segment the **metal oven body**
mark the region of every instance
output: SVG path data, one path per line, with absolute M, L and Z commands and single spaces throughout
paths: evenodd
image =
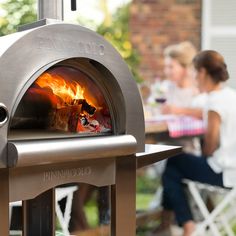
M 23 97 L 29 88 L 40 75 L 50 68 L 56 65 L 66 65 L 76 67 L 86 73 L 100 89 L 106 100 L 111 114 L 112 131 L 112 136 L 127 135 L 132 135 L 135 139 L 137 143 L 137 151 L 142 151 L 144 148 L 144 120 L 141 99 L 135 82 L 127 66 L 113 47 L 100 36 L 89 30 L 77 25 L 59 23 L 44 26 L 7 36 L 1 38 L 0 79 L 1 83 L 0 104 L 3 116 L 0 122 L 0 156 L 1 160 L 0 164 L 1 168 L 13 166 L 20 164 L 21 160 L 11 155 L 15 151 L 7 151 L 7 144 L 11 137 L 11 127 L 17 108 Z M 31 139 L 27 135 L 20 135 L 20 141 Z M 48 141 L 56 139 L 55 135 L 49 136 Z M 42 139 L 38 137 L 34 137 L 39 143 Z M 67 138 L 65 134 L 64 138 Z M 58 160 L 59 162 L 64 160 Z

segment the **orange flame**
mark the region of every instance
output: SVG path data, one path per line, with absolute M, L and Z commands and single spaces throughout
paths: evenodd
M 36 80 L 36 84 L 42 88 L 49 88 L 51 89 L 53 94 L 61 98 L 64 104 L 73 105 L 73 101 L 79 99 L 84 99 L 84 88 L 81 87 L 76 81 L 70 82 L 68 82 L 58 75 L 53 75 L 49 73 L 45 72 Z

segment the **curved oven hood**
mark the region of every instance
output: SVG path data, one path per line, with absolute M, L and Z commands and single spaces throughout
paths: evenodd
M 10 126 L 15 112 L 21 100 L 25 93 L 39 76 L 54 65 L 66 63 L 70 63 L 77 66 L 100 84 L 111 109 L 113 122 L 113 135 L 131 135 L 137 140 L 137 148 L 136 152 L 140 152 L 144 150 L 145 135 L 143 111 L 141 98 L 136 84 L 126 64 L 123 60 L 120 55 L 104 38 L 92 31 L 81 26 L 63 23 L 56 23 L 20 32 L 0 38 L 0 43 L 1 47 L 0 52 L 0 80 L 1 84 L 0 101 L 0 137 L 0 167 L 6 167 L 8 162 L 7 157 L 7 144 L 10 139 Z

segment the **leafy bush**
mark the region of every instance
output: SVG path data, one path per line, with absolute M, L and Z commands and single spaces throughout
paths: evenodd
M 104 38 L 108 40 L 119 52 L 124 60 L 125 60 L 134 76 L 136 81 L 139 82 L 142 80 L 139 74 L 137 69 L 140 61 L 140 58 L 136 50 L 134 49 L 130 40 L 129 23 L 129 10 L 130 4 L 126 4 L 119 8 L 117 10 L 113 16 L 112 17 L 111 22 L 107 23 L 106 19 L 102 24 L 98 26 L 97 31 L 100 34 L 104 36 Z
M 0 17 L 0 36 L 6 35 L 17 31 L 18 26 L 22 25 L 36 21 L 37 17 L 36 12 L 36 0 L 6 0 L 5 2 L 0 5 L 0 7 L 6 12 L 5 16 Z

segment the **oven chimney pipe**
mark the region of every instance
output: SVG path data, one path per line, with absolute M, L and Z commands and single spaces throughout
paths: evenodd
M 76 0 L 71 0 L 71 9 L 72 11 L 76 11 L 76 7 L 77 9 L 76 4 Z
M 63 21 L 64 17 L 63 10 L 63 0 L 38 0 L 38 20 L 47 19 L 55 19 Z

